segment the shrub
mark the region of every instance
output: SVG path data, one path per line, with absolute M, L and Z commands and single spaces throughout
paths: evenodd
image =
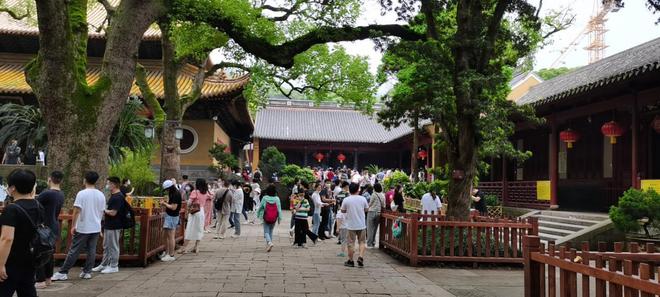
M 393 172 L 390 176 L 386 177 L 383 181 L 383 186 L 384 184 L 386 190 L 397 185 L 402 185 L 404 186 L 410 183 L 410 180 L 407 174 L 401 171 L 398 171 L 398 170 Z
M 264 179 L 267 180 L 275 173 L 278 173 L 282 170 L 286 163 L 286 156 L 276 148 L 271 146 L 262 151 L 261 161 L 259 166 L 261 170 L 264 175 Z
M 433 190 L 438 196 L 442 197 L 446 196 L 449 180 L 435 180 L 432 182 L 418 182 L 414 184 L 404 184 L 404 194 L 412 198 L 421 199 L 424 194 Z
M 497 196 L 495 195 L 485 195 L 485 197 L 484 198 L 487 206 L 499 206 L 500 204 L 500 202 Z
M 660 229 L 660 195 L 652 189 L 645 191 L 634 189 L 628 189 L 619 200 L 618 205 L 610 207 L 609 216 L 616 228 L 624 232 L 638 232 L 643 229 L 646 236 L 652 238 L 649 228 Z
M 110 173 L 111 176 L 116 176 L 122 179 L 131 179 L 131 184 L 135 189 L 135 194 L 139 194 L 150 193 L 149 189 L 153 186 L 156 179 L 156 175 L 152 170 L 150 163 L 153 148 L 147 150 L 133 151 L 127 148 L 122 148 L 122 154 L 123 156 L 119 162 L 111 164 Z
M 292 186 L 299 180 L 304 181 L 310 183 L 317 181 L 312 170 L 308 168 L 302 168 L 297 165 L 293 164 L 288 165 L 284 166 L 280 172 L 280 182 L 288 187 Z
M 384 169 L 380 167 L 379 166 L 374 164 L 369 164 L 371 165 L 367 165 L 365 168 L 369 173 L 374 175 L 384 171 Z
M 233 169 L 238 167 L 238 159 L 232 154 L 227 149 L 227 145 L 218 143 L 215 143 L 209 150 L 209 154 L 214 160 L 216 164 L 211 165 L 209 169 L 213 172 L 221 175 L 227 169 Z

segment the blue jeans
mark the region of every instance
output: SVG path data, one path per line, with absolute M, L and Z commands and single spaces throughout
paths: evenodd
M 237 212 L 232 212 L 230 218 L 233 223 L 234 223 L 235 231 L 234 235 L 240 235 L 241 228 L 240 219 L 241 213 Z
M 335 235 L 334 234 L 334 213 L 331 208 L 329 215 L 328 216 L 328 222 L 327 229 L 331 236 Z
M 275 223 L 271 224 L 264 223 L 263 225 L 264 235 L 265 240 L 267 244 L 271 243 L 272 241 L 273 232 L 275 225 Z
M 321 217 L 320 213 L 314 213 L 312 219 L 312 233 L 315 233 L 313 234 L 318 235 L 318 232 L 320 227 Z

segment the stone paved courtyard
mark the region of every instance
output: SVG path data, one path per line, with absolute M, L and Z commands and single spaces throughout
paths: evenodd
M 367 251 L 365 268 L 348 268 L 343 266 L 344 259 L 336 256 L 339 248 L 334 239 L 306 249 L 291 248 L 287 230 L 288 222 L 283 222 L 276 230 L 275 246 L 272 252 L 266 254 L 261 225 L 242 225 L 243 237 L 235 239 L 213 240 L 211 234 L 207 234 L 205 240 L 201 243 L 199 255 L 187 254 L 170 263 L 156 262 L 145 268 L 120 268 L 120 272 L 112 275 L 95 274 L 92 280 L 78 280 L 79 267 L 69 272 L 70 281 L 58 282 L 46 290 L 39 291 L 39 295 L 45 297 L 71 297 L 94 296 L 120 297 L 125 296 L 200 296 L 289 296 L 293 297 L 332 296 L 342 297 L 347 296 L 492 296 L 499 297 L 522 296 L 523 273 L 521 269 L 512 268 L 490 269 L 449 269 L 432 267 L 412 268 L 377 249 Z

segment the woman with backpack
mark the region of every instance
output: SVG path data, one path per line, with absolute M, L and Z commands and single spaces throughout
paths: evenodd
M 270 252 L 274 246 L 272 241 L 273 231 L 275 227 L 275 223 L 279 223 L 281 220 L 281 205 L 279 197 L 278 197 L 275 185 L 271 184 L 265 189 L 264 196 L 257 211 L 257 217 L 263 220 L 264 237 L 267 245 L 266 251 Z

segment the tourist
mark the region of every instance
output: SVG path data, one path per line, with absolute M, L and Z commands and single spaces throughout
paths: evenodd
M 252 213 L 254 209 L 254 202 L 252 196 L 252 188 L 250 184 L 246 183 L 242 185 L 243 191 L 243 207 L 242 214 L 244 217 L 246 222 L 250 222 L 251 220 L 249 219 L 248 215 Z
M 486 216 L 487 214 L 487 209 L 486 202 L 480 190 L 475 187 L 473 187 L 471 191 L 471 198 L 474 203 L 474 208 L 481 214 L 479 215 Z
M 232 198 L 233 196 L 232 191 L 230 188 L 230 183 L 226 180 L 225 180 L 222 187 L 216 191 L 214 199 L 214 205 L 216 212 L 217 217 L 216 222 L 216 231 L 217 233 L 214 239 L 224 239 L 225 233 L 229 223 L 232 205 Z
M 230 219 L 233 224 L 235 231 L 231 237 L 236 238 L 240 237 L 241 233 L 241 227 L 240 216 L 243 209 L 244 194 L 242 189 L 241 184 L 238 180 L 234 180 L 232 183 L 233 188 L 232 197 L 231 215 Z
M 58 171 L 52 171 L 47 181 L 48 185 L 48 189 L 39 194 L 36 200 L 40 202 L 44 209 L 44 225 L 50 228 L 55 236 L 56 240 L 60 238 L 60 227 L 58 219 L 64 201 L 64 197 L 60 185 L 64 177 L 62 172 Z M 50 259 L 43 267 L 37 268 L 36 275 L 36 289 L 43 289 L 50 285 L 51 285 L 51 278 L 53 274 L 54 262 L 52 255 Z
M 373 187 L 374 193 L 369 202 L 369 208 L 367 216 L 367 247 L 371 248 L 375 247 L 375 237 L 377 233 L 380 222 L 380 215 L 382 210 L 385 206 L 385 198 L 381 184 L 377 184 Z
M 334 197 L 335 201 L 334 210 L 335 214 L 339 215 L 340 211 L 340 209 L 343 199 L 344 199 L 349 196 L 349 182 L 345 181 L 343 181 L 342 183 L 341 181 L 341 186 L 339 187 L 339 191 Z M 342 243 L 340 238 L 338 243 Z M 339 230 L 337 230 L 338 234 Z M 339 227 L 336 228 L 339 229 Z
M 195 183 L 195 189 L 190 194 L 188 202 L 189 215 L 184 236 L 184 242 L 180 249 L 179 253 L 184 254 L 190 252 L 187 248 L 187 246 L 191 240 L 195 242 L 191 252 L 198 254 L 199 250 L 199 243 L 203 237 L 204 231 L 204 206 L 206 205 L 206 201 L 212 199 L 212 197 L 208 190 L 208 185 L 204 179 L 198 178 Z M 199 206 L 198 211 L 189 212 L 195 210 L 195 203 Z
M 433 189 L 423 195 L 421 199 L 422 209 L 422 214 L 435 215 L 440 215 L 441 213 L 442 204 L 440 199 L 437 195 Z
M 260 183 L 262 178 L 262 174 L 260 170 L 258 169 L 257 169 L 253 172 L 252 177 L 252 179 L 254 183 Z
M 203 205 L 201 205 L 204 210 L 204 226 L 203 224 L 204 233 L 210 233 L 210 227 L 213 217 L 213 201 L 212 197 L 214 197 L 214 192 L 208 189 L 208 183 L 207 186 L 207 193 L 209 198 L 205 201 Z
M 270 252 L 274 246 L 273 241 L 273 231 L 275 227 L 275 223 L 280 223 L 281 219 L 281 206 L 279 197 L 278 197 L 275 185 L 270 184 L 266 189 L 262 200 L 257 211 L 257 217 L 263 220 L 263 224 L 264 236 L 267 247 L 267 252 Z
M 14 169 L 8 177 L 8 194 L 13 197 L 14 203 L 7 205 L 0 217 L 1 230 L 0 239 L 0 296 L 13 296 L 15 291 L 19 297 L 26 296 L 37 296 L 35 288 L 35 268 L 32 255 L 30 251 L 30 243 L 36 231 L 32 225 L 45 221 L 45 215 L 41 206 L 34 198 L 35 193 L 36 177 L 32 171 L 21 169 Z
M 176 187 L 174 182 L 170 180 L 165 180 L 162 186 L 163 190 L 167 191 L 168 198 L 167 202 L 161 200 L 161 206 L 165 206 L 165 212 L 163 228 L 166 236 L 166 249 L 165 254 L 161 257 L 161 261 L 168 262 L 175 260 L 174 253 L 175 255 L 175 236 L 176 230 L 180 222 L 180 211 L 182 204 L 182 199 L 180 191 Z
M 344 223 L 347 229 L 348 259 L 344 264 L 345 266 L 352 267 L 356 266 L 353 260 L 355 251 L 354 248 L 356 239 L 359 245 L 359 255 L 357 261 L 359 267 L 364 267 L 364 255 L 366 247 L 366 231 L 365 214 L 369 209 L 369 205 L 364 197 L 358 195 L 360 186 L 352 182 L 349 186 L 350 196 L 344 199 L 342 203 L 341 210 L 344 214 Z
M 18 143 L 16 139 L 12 139 L 7 147 L 4 154 L 2 161 L 2 164 L 15 165 L 21 164 L 20 156 L 21 152 L 21 148 L 18 145 Z
M 182 175 L 182 180 L 179 187 L 183 201 L 187 201 L 189 197 L 189 196 L 193 189 L 191 183 L 190 183 L 188 175 Z
M 363 188 L 362 196 L 369 202 L 373 193 L 373 186 L 370 184 L 366 184 Z
M 52 276 L 52 281 L 63 281 L 68 279 L 68 272 L 73 266 L 77 260 L 80 253 L 84 250 L 86 254 L 86 258 L 84 266 L 80 275 L 80 279 L 92 279 L 91 272 L 95 261 L 97 241 L 101 230 L 101 222 L 105 209 L 105 197 L 102 192 L 97 189 L 95 185 L 100 176 L 95 172 L 92 171 L 85 173 L 84 182 L 85 189 L 81 191 L 77 194 L 73 204 L 74 208 L 73 211 L 72 224 L 69 228 L 69 235 L 73 237 L 70 249 L 59 271 Z
M 119 243 L 120 237 L 123 233 L 123 216 L 125 217 L 126 208 L 124 195 L 120 192 L 121 182 L 118 177 L 108 177 L 106 186 L 109 190 L 111 195 L 107 203 L 106 209 L 104 210 L 105 216 L 103 228 L 103 258 L 100 264 L 92 269 L 93 272 L 100 272 L 103 274 L 118 273 L 119 252 L 120 254 Z
M 303 194 L 306 190 L 306 182 L 304 186 L 300 181 L 298 181 L 298 185 L 296 187 L 295 185 L 296 193 L 291 195 L 290 198 L 290 205 L 291 215 L 289 235 L 290 235 L 290 239 L 293 239 L 294 235 L 295 225 L 295 215 L 296 211 L 295 209 L 299 202 L 303 199 L 304 199 L 304 194 Z
M 309 230 L 308 214 L 311 209 L 309 198 L 304 198 L 299 201 L 295 207 L 295 237 L 294 244 L 301 248 L 304 248 L 306 243 L 306 236 L 310 237 L 315 244 L 318 236 Z M 306 187 L 306 185 L 302 184 Z
M 389 190 L 385 195 L 386 200 L 385 203 L 385 208 L 390 211 L 392 210 L 391 205 L 392 201 L 393 203 L 395 192 L 395 187 L 390 185 Z
M 335 237 L 333 236 L 334 218 L 334 205 L 336 201 L 334 197 L 334 190 L 335 186 L 332 182 L 328 181 L 324 189 L 320 192 L 322 202 L 326 203 L 328 206 L 323 207 L 321 215 L 322 215 L 321 226 L 320 231 L 324 236 L 324 237 L 329 239 Z
M 251 199 L 250 203 L 256 207 L 257 207 L 262 204 L 261 203 L 261 189 L 259 184 L 257 183 L 251 183 L 250 186 L 252 190 L 250 194 Z M 253 212 L 253 217 L 250 221 L 251 224 L 255 224 L 257 220 L 256 212 L 254 210 Z
M 321 215 L 322 207 L 326 206 L 327 204 L 321 201 L 320 193 L 322 185 L 318 181 L 314 186 L 314 191 L 312 194 L 312 201 L 314 205 L 312 220 L 312 231 L 315 235 L 319 236 L 319 230 L 321 223 Z M 321 237 L 322 240 L 326 238 Z
M 22 160 L 25 165 L 36 165 L 36 161 L 37 157 L 34 145 L 30 144 L 29 144 L 26 149 L 24 157 L 26 157 Z
M 400 212 L 401 213 L 405 213 L 406 211 L 404 207 L 404 200 L 402 190 L 402 186 L 400 185 L 396 185 L 394 194 L 393 201 L 396 206 L 396 211 Z
M 341 246 L 341 251 L 336 255 L 339 257 L 345 257 L 347 256 L 346 252 L 347 248 L 347 234 L 348 230 L 346 228 L 345 219 L 344 221 L 345 215 L 340 209 L 337 213 L 336 215 L 336 219 L 338 231 L 338 242 Z

